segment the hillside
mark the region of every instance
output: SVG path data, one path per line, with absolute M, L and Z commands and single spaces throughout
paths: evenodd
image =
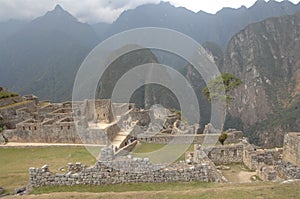
M 240 87 L 234 94 L 235 98 L 234 104 L 230 108 L 231 115 L 242 120 L 245 131 L 254 142 L 266 146 L 282 146 L 284 133 L 291 131 L 297 131 L 300 127 L 300 122 L 299 118 L 300 112 L 299 106 L 300 102 L 300 56 L 299 52 L 300 46 L 300 13 L 292 16 L 285 16 L 277 18 L 271 18 L 256 24 L 252 24 L 234 36 L 229 43 L 225 56 L 225 64 L 222 70 L 234 74 L 243 80 L 244 86 Z
M 119 18 L 112 24 L 99 23 L 94 25 L 79 22 L 79 21 L 60 6 L 56 6 L 54 10 L 48 12 L 44 15 L 30 22 L 10 21 L 0 23 L 0 84 L 23 95 L 33 93 L 43 100 L 59 101 L 70 100 L 73 83 L 76 73 L 83 60 L 96 44 L 113 34 L 132 28 L 150 26 L 170 28 L 179 31 L 188 35 L 200 43 L 211 41 L 219 45 L 221 49 L 225 48 L 226 44 L 232 36 L 250 23 L 256 22 L 272 16 L 279 16 L 287 14 L 292 14 L 300 10 L 300 4 L 295 5 L 288 1 L 278 2 L 272 0 L 267 2 L 260 0 L 248 9 L 244 7 L 237 9 L 225 8 L 214 15 L 203 12 L 194 13 L 184 8 L 177 8 L 167 3 L 154 4 L 144 5 L 132 10 L 128 10 L 121 14 Z M 170 64 L 177 69 L 183 67 L 185 63 L 176 59 L 171 59 Z M 158 62 L 162 61 L 156 53 Z
M 22 94 L 29 94 L 33 93 L 43 99 L 48 99 L 54 101 L 60 101 L 70 99 L 71 93 L 65 91 L 71 91 L 76 72 L 84 58 L 95 45 L 98 39 L 96 34 L 90 26 L 79 22 L 71 15 L 59 6 L 52 11 L 50 11 L 43 16 L 38 18 L 27 24 L 17 32 L 5 40 L 0 45 L 0 79 L 1 85 L 18 92 Z
M 136 67 L 141 65 L 154 63 L 158 63 L 157 59 L 153 52 L 149 49 L 142 49 L 133 51 L 132 51 L 119 57 L 111 63 L 102 76 L 98 84 L 97 97 L 100 98 L 112 98 L 112 94 L 115 86 L 119 79 L 125 74 Z M 153 84 L 147 84 L 145 83 L 147 79 L 153 79 L 151 73 L 152 71 L 150 67 L 147 71 L 139 72 L 135 72 L 131 73 L 134 82 L 138 82 L 142 86 L 135 90 L 130 99 L 134 103 L 135 103 L 137 107 L 144 108 L 149 108 L 155 104 L 161 104 L 165 106 L 170 108 L 178 106 L 175 96 L 167 89 L 161 86 Z M 125 45 L 122 49 L 118 49 L 115 53 L 119 55 L 123 48 L 129 47 Z M 124 102 L 124 98 L 120 97 L 118 99 L 114 99 L 114 101 Z M 171 80 L 172 77 L 164 76 L 165 79 Z

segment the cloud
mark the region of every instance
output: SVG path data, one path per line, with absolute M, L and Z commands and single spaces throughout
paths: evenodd
M 63 8 L 79 19 L 81 21 L 92 23 L 103 22 L 112 22 L 125 10 L 136 8 L 137 6 L 142 5 L 148 3 L 159 3 L 161 0 L 86 0 L 82 1 L 74 0 L 0 0 L 0 21 L 6 21 L 10 19 L 30 20 L 39 16 L 44 15 L 48 11 L 53 9 L 56 4 L 60 4 Z
M 158 4 L 160 0 L 81 0 L 83 1 L 77 0 L 0 0 L 0 21 L 6 21 L 10 19 L 30 20 L 45 14 L 48 11 L 53 9 L 57 3 L 59 4 L 65 9 L 81 21 L 90 23 L 105 22 L 112 23 L 124 10 L 133 9 L 143 4 L 152 3 Z M 207 12 L 214 13 L 224 7 L 232 7 L 236 8 L 242 5 L 251 6 L 256 0 L 209 0 L 161 0 L 163 1 L 169 1 L 172 5 L 185 7 L 196 12 L 200 10 L 203 10 Z M 289 0 L 295 3 L 299 3 L 299 0 Z

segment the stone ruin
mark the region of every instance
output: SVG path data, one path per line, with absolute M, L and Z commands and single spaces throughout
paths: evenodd
M 1 134 L 10 142 L 35 142 L 58 143 L 80 143 L 91 144 L 108 145 L 114 143 L 119 148 L 123 147 L 125 144 L 131 137 L 129 136 L 131 129 L 126 129 L 129 131 L 124 131 L 118 127 L 119 119 L 123 114 L 127 115 L 130 110 L 134 109 L 135 105 L 126 103 L 114 103 L 109 99 L 86 100 L 79 102 L 66 102 L 62 103 L 38 102 L 36 96 L 26 96 L 7 106 L 0 108 L 0 112 L 6 120 L 11 122 L 5 126 L 8 128 Z M 80 128 L 81 132 L 77 131 L 79 126 Z M 118 140 L 120 136 L 123 140 Z
M 181 162 L 168 165 L 158 164 L 154 164 L 147 158 L 133 158 L 129 155 L 120 157 L 112 155 L 114 154 L 114 150 L 108 147 L 103 149 L 101 152 L 101 158 L 93 167 L 87 167 L 81 163 L 69 164 L 69 171 L 65 174 L 58 174 L 52 173 L 46 165 L 41 168 L 29 168 L 30 182 L 30 187 L 32 188 L 44 186 L 63 185 L 98 185 L 111 184 L 134 183 L 153 183 L 176 182 L 190 182 L 194 181 L 209 182 L 225 182 L 226 178 L 217 170 L 212 162 L 208 159 L 199 161 L 195 161 L 192 163 Z
M 286 153 L 285 148 L 290 147 L 297 151 L 296 147 L 286 146 L 282 149 L 261 149 L 254 145 L 249 144 L 246 138 L 242 138 L 239 143 L 231 143 L 226 145 L 206 146 L 195 144 L 193 152 L 187 153 L 185 161 L 176 162 L 169 165 L 165 164 L 154 164 L 147 158 L 139 158 L 133 157 L 127 153 L 120 156 L 116 155 L 115 151 L 110 147 L 106 147 L 102 149 L 100 158 L 94 166 L 88 167 L 79 163 L 68 165 L 69 169 L 67 173 L 63 174 L 56 174 L 51 172 L 47 166 L 40 168 L 30 168 L 29 172 L 30 176 L 30 185 L 32 188 L 36 187 L 54 185 L 65 185 L 88 184 L 100 185 L 105 184 L 138 183 L 187 182 L 195 181 L 212 182 L 228 182 L 216 165 L 224 165 L 234 163 L 242 163 L 247 167 L 256 172 L 256 174 L 262 181 L 274 181 L 292 179 L 300 179 L 300 168 L 293 163 L 287 161 L 288 158 L 282 155 Z M 291 133 L 286 135 L 285 144 L 289 145 L 289 141 L 290 136 L 300 136 L 300 134 Z M 298 151 L 290 152 L 287 153 L 294 153 Z
M 219 145 L 213 146 L 200 146 L 199 143 L 218 140 L 219 135 L 217 130 L 210 124 L 205 126 L 203 134 L 201 134 L 199 125 L 190 125 L 183 121 L 173 112 L 157 107 L 151 110 L 144 110 L 136 109 L 134 104 L 122 103 L 112 103 L 110 99 L 88 100 L 80 102 L 48 103 L 41 105 L 35 96 L 27 96 L 23 98 L 17 97 L 4 102 L 0 100 L 0 112 L 6 128 L 2 134 L 2 140 L 21 142 L 40 142 L 87 143 L 108 146 L 102 151 L 101 159 L 93 166 L 89 168 L 78 163 L 69 165 L 69 172 L 65 174 L 55 174 L 49 171 L 48 167 L 30 169 L 30 183 L 32 187 L 48 185 L 99 184 L 108 184 L 138 182 L 170 182 L 181 181 L 186 182 L 190 181 L 227 182 L 225 178 L 215 165 L 235 163 L 242 163 L 251 170 L 255 171 L 260 178 L 265 181 L 271 181 L 285 179 L 300 179 L 300 133 L 289 133 L 285 136 L 283 149 L 279 148 L 271 149 L 262 149 L 249 143 L 241 131 L 231 130 L 227 132 L 228 136 L 224 146 Z M 168 144 L 174 139 L 178 141 L 172 144 L 196 144 L 194 152 L 188 154 L 185 162 L 162 166 L 153 164 L 147 159 L 133 158 L 127 155 L 135 146 L 139 142 L 163 144 Z M 133 165 L 137 168 L 149 168 L 152 172 L 136 172 L 130 173 L 134 168 L 127 165 Z M 120 171 L 107 166 L 113 164 L 126 166 Z M 83 128 L 83 134 L 76 134 L 76 126 Z

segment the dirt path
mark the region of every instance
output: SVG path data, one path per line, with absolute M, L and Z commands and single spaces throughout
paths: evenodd
M 10 142 L 4 145 L 0 145 L 0 147 L 35 147 L 52 146 L 82 146 L 80 147 L 86 146 L 97 147 L 102 146 L 104 145 L 88 144 L 78 144 L 62 143 L 22 143 Z
M 254 172 L 240 171 L 237 176 L 239 180 L 239 183 L 244 183 L 251 182 L 251 176 L 255 175 L 256 173 Z

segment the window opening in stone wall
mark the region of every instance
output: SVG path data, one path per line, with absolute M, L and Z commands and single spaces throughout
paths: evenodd
M 221 150 L 221 155 L 224 156 L 224 150 Z
M 233 155 L 236 156 L 237 156 L 237 149 L 234 149 L 234 151 Z

